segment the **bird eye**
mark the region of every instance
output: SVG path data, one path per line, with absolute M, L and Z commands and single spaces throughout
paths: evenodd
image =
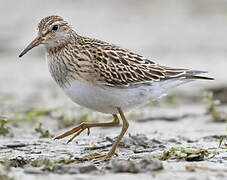
M 53 32 L 54 31 L 58 30 L 59 26 L 58 25 L 54 25 L 52 28 Z

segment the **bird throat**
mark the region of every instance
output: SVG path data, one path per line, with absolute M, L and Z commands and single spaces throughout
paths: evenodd
M 71 62 L 72 57 L 67 56 L 65 52 L 64 53 L 64 48 L 54 47 L 56 48 L 53 48 L 47 49 L 47 52 L 46 59 L 50 73 L 55 82 L 62 88 L 66 88 L 70 86 L 72 81 L 74 81 L 77 77 L 77 73 L 76 75 L 77 70 L 76 66 Z

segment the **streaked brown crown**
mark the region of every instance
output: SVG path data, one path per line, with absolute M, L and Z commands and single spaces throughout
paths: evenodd
M 67 23 L 62 17 L 54 15 L 50 16 L 48 16 L 44 18 L 39 22 L 38 27 L 39 33 L 42 33 L 42 31 L 46 31 L 48 28 L 49 27 L 55 22 L 65 22 Z

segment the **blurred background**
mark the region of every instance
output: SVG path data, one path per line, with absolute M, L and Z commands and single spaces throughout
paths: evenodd
M 60 106 L 65 103 L 68 104 L 68 100 L 60 92 L 49 74 L 45 61 L 45 52 L 43 47 L 35 48 L 27 54 L 21 59 L 18 58 L 19 53 L 33 40 L 37 33 L 37 25 L 43 17 L 51 15 L 60 15 L 70 22 L 76 32 L 83 35 L 107 41 L 121 46 L 136 52 L 149 58 L 163 65 L 182 68 L 188 68 L 209 71 L 209 75 L 217 79 L 212 82 L 196 82 L 182 86 L 170 92 L 171 94 L 196 95 L 200 95 L 201 90 L 218 87 L 223 87 L 226 85 L 227 49 L 227 2 L 224 0 L 168 0 L 170 1 L 162 0 L 101 0 L 97 1 L 83 0 L 70 0 L 66 1 L 56 0 L 51 0 L 47 1 L 43 0 L 36 1 L 24 0 L 17 1 L 9 0 L 5 1 L 1 0 L 0 13 L 1 18 L 0 25 L 0 104 L 8 104 L 17 106 L 23 104 L 38 106 L 54 107 L 53 104 Z M 57 98 L 62 97 L 62 102 Z
M 111 115 L 104 115 L 74 104 L 62 93 L 50 76 L 45 60 L 45 51 L 44 47 L 35 48 L 20 59 L 17 57 L 21 52 L 37 35 L 37 25 L 42 18 L 51 15 L 59 15 L 65 18 L 73 27 L 78 34 L 104 40 L 131 50 L 163 65 L 175 67 L 209 71 L 208 76 L 214 77 L 216 81 L 199 81 L 183 85 L 170 91 L 168 96 L 157 102 L 151 103 L 144 107 L 133 110 L 125 115 L 130 121 L 130 127 L 123 139 L 117 153 L 122 157 L 135 156 L 134 149 L 142 149 L 138 157 L 145 154 L 158 156 L 164 154 L 174 146 L 190 147 L 201 150 L 201 167 L 205 167 L 204 162 L 209 164 L 211 168 L 222 165 L 223 174 L 218 170 L 203 168 L 192 173 L 195 169 L 187 170 L 185 161 L 176 161 L 174 165 L 172 160 L 166 161 L 164 169 L 161 173 L 165 179 L 176 179 L 176 174 L 181 174 L 180 179 L 208 179 L 212 178 L 209 173 L 213 173 L 213 179 L 224 177 L 227 162 L 226 151 L 227 142 L 223 148 L 216 149 L 217 153 L 204 159 L 204 153 L 209 152 L 203 148 L 221 147 L 220 138 L 226 137 L 227 107 L 227 34 L 227 0 L 66 0 L 17 0 L 0 0 L 0 135 L 0 161 L 9 157 L 15 158 L 16 164 L 28 164 L 41 156 L 55 160 L 64 155 L 72 155 L 78 157 L 94 151 L 89 151 L 94 147 L 103 147 L 106 151 L 119 133 L 121 127 L 111 128 L 93 128 L 90 137 L 83 133 L 71 143 L 66 145 L 67 138 L 57 141 L 53 141 L 53 137 L 60 134 L 82 122 L 113 120 Z M 15 171 L 14 173 L 20 172 L 17 179 L 24 179 L 26 171 Z M 210 93 L 202 95 L 206 91 L 214 91 L 214 99 Z M 222 100 L 219 107 L 216 99 Z M 54 179 L 64 179 L 54 176 L 50 176 Z M 29 173 L 37 174 L 37 170 Z M 173 178 L 168 174 L 171 170 Z M 55 176 L 60 176 L 59 170 Z M 203 171 L 204 178 L 200 178 Z M 149 177 L 156 177 L 157 173 Z M 23 162 L 19 163 L 18 158 Z M 137 137 L 137 141 L 132 139 Z

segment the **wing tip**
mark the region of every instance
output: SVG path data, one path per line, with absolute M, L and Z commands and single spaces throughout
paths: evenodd
M 189 76 L 191 77 L 186 77 L 186 79 L 191 80 L 215 80 L 215 78 L 203 76 Z
M 216 79 L 212 77 L 202 76 L 198 76 L 198 74 L 201 74 L 208 73 L 208 71 L 192 70 L 190 70 L 186 72 L 186 77 L 185 75 L 186 79 L 195 80 L 214 80 Z

